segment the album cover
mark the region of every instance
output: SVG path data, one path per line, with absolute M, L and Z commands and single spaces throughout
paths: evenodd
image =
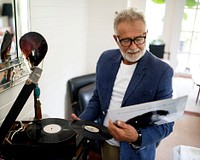
M 145 127 L 151 125 L 158 125 L 175 121 L 179 119 L 180 119 L 184 112 L 186 103 L 188 98 L 187 94 L 186 96 L 184 96 L 173 99 L 172 98 L 168 99 L 161 100 L 145 103 L 130 106 L 122 107 L 118 109 L 116 109 L 108 110 L 108 112 L 105 119 L 104 125 L 107 126 L 108 124 L 109 119 L 111 119 L 114 123 L 116 120 L 120 120 L 126 122 L 130 124 L 136 128 Z

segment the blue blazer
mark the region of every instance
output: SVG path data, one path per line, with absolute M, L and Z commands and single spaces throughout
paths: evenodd
M 166 63 L 154 56 L 150 52 L 146 51 L 143 57 L 139 60 L 133 75 L 127 89 L 123 99 L 121 107 L 142 103 L 164 99 L 173 97 L 172 96 L 173 91 L 172 86 L 173 69 Z M 83 112 L 79 117 L 84 120 L 88 120 L 93 121 L 100 117 L 102 121 L 101 122 L 102 124 L 105 117 L 107 109 L 108 109 L 114 84 L 115 80 L 122 58 L 121 54 L 119 49 L 114 49 L 105 51 L 100 57 L 97 63 L 96 72 L 96 86 L 94 90 L 93 95 L 88 105 Z M 169 135 L 173 131 L 173 127 L 174 123 L 168 123 L 162 125 L 146 127 L 147 128 L 140 128 L 142 135 L 142 141 L 141 148 L 138 150 L 133 149 L 127 142 L 120 142 L 120 160 L 155 160 L 155 156 L 156 144 Z

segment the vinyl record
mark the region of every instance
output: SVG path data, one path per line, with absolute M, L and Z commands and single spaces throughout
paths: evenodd
M 163 121 L 162 119 L 170 113 L 166 110 L 154 110 L 156 111 L 151 111 L 138 116 L 132 118 L 127 121 L 126 123 L 131 125 L 137 129 L 140 128 L 144 128 L 148 126 L 154 125 L 157 124 L 155 123 L 159 121 Z
M 31 138 L 34 142 L 43 143 L 57 143 L 64 142 L 69 140 L 73 137 L 75 136 L 75 132 L 69 127 L 69 121 L 63 119 L 55 118 L 46 118 L 48 119 L 44 119 L 37 121 L 33 122 L 32 124 L 27 127 L 26 132 L 30 139 Z
M 108 131 L 106 127 L 102 125 L 89 121 L 79 120 L 75 120 L 71 122 L 70 121 L 69 125 L 72 129 L 73 130 L 77 133 L 87 138 L 97 140 L 104 140 L 111 139 L 112 137 L 112 136 Z

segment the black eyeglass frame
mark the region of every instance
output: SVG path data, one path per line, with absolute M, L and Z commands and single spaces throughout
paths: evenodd
M 135 43 L 133 44 L 140 45 L 141 45 L 145 43 L 146 37 L 147 36 L 140 36 L 136 37 L 134 39 L 128 38 L 120 39 L 117 37 L 119 42 L 121 45 L 121 46 L 126 47 L 132 46 L 131 45 L 133 41 Z M 143 38 L 144 39 L 142 43 L 138 43 L 136 40 L 140 38 Z M 131 44 L 126 45 L 125 44 L 124 46 L 122 42 L 126 40 L 126 41 L 129 40 L 129 43 Z M 127 41 L 126 44 L 127 43 L 128 43 Z

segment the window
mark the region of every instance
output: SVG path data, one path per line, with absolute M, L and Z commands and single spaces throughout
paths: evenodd
M 200 51 L 199 47 L 200 43 L 200 0 L 187 0 L 186 3 L 184 10 L 184 13 L 182 21 L 181 32 L 179 42 L 179 50 L 178 59 L 179 63 L 181 63 L 183 68 L 188 68 L 192 71 L 191 72 L 196 70 L 196 69 L 200 67 Z
M 148 39 L 150 44 L 153 40 L 155 40 L 162 39 L 163 29 L 163 21 L 165 13 L 165 8 L 166 6 L 164 1 L 162 0 L 159 2 L 154 2 L 154 0 L 147 0 L 146 3 L 146 7 L 145 12 L 146 18 L 148 29 Z

